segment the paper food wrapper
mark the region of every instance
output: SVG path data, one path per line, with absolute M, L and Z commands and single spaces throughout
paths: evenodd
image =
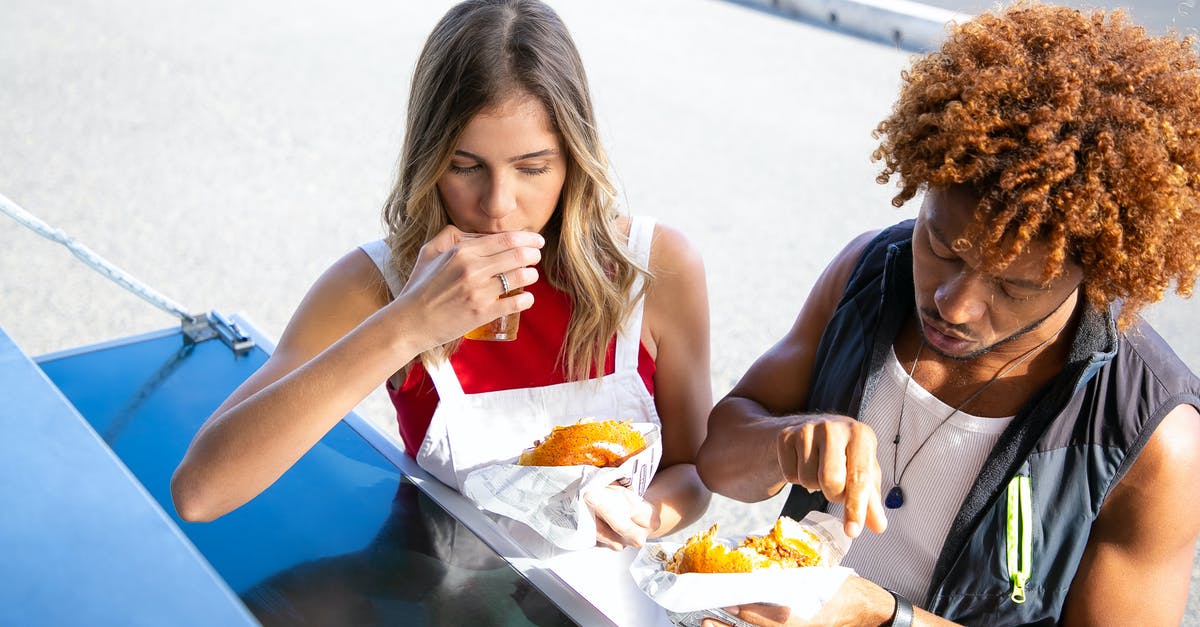
M 632 423 L 633 427 L 642 433 L 647 443 L 646 448 L 617 467 L 569 466 L 550 467 L 517 465 L 515 457 L 505 463 L 486 466 L 472 471 L 464 480 L 462 493 L 482 509 L 521 522 L 556 547 L 566 550 L 577 550 L 592 547 L 597 542 L 595 521 L 582 495 L 589 489 L 621 481 L 640 495 L 644 494 L 657 468 L 661 456 L 660 431 L 657 425 L 649 423 Z
M 823 512 L 811 512 L 800 523 L 821 539 L 822 561 L 829 566 L 761 570 L 751 573 L 699 573 L 675 574 L 665 570 L 666 563 L 683 544 L 677 543 L 654 543 L 643 546 L 630 566 L 630 572 L 640 589 L 665 609 L 677 624 L 698 624 L 702 617 L 722 618 L 721 608 L 756 603 L 783 605 L 791 608 L 792 614 L 808 620 L 834 595 L 853 570 L 838 565 L 849 548 L 851 540 L 843 533 L 841 520 Z M 722 545 L 735 548 L 743 538 L 717 538 Z

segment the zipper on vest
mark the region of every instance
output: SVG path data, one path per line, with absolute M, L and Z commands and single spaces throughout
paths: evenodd
M 1012 478 L 1007 489 L 1006 544 L 1008 574 L 1012 583 L 1011 600 L 1019 605 L 1025 601 L 1025 587 L 1032 571 L 1032 501 L 1030 480 L 1028 476 L 1019 475 Z

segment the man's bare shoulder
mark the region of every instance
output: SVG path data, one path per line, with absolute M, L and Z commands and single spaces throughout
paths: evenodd
M 822 329 L 837 302 L 841 297 L 860 258 L 868 246 L 879 234 L 882 230 L 874 230 L 860 234 L 848 242 L 831 261 L 816 282 L 805 304 L 805 308 L 823 319 L 820 325 Z
M 1063 625 L 1116 624 L 1177 624 L 1186 604 L 1195 546 L 1200 530 L 1200 500 L 1195 498 L 1195 478 L 1200 471 L 1200 414 L 1194 406 L 1181 403 L 1162 420 L 1128 472 L 1109 493 L 1092 528 L 1087 547 L 1064 608 Z
M 1178 543 L 1193 545 L 1200 527 L 1200 500 L 1194 499 L 1194 480 L 1200 473 L 1200 412 L 1189 403 L 1177 406 L 1161 421 L 1129 470 L 1112 490 L 1101 509 L 1097 524 L 1100 541 L 1131 542 L 1144 551 L 1153 551 L 1156 545 L 1165 550 Z

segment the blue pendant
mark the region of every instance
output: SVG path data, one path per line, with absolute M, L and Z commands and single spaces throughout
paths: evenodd
M 887 509 L 898 509 L 904 504 L 904 497 L 903 492 L 899 485 L 895 485 L 886 495 L 884 503 Z

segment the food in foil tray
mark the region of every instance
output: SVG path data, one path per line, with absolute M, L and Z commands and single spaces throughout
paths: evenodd
M 728 615 L 722 615 L 721 608 L 757 603 L 783 605 L 791 608 L 793 616 L 808 620 L 818 612 L 823 604 L 836 595 L 839 588 L 853 570 L 839 565 L 852 540 L 844 535 L 842 519 L 822 512 L 809 512 L 800 522 L 785 516 L 778 518 L 768 532 L 761 535 L 718 537 L 716 525 L 687 539 L 684 544 L 666 541 L 644 545 L 630 566 L 630 573 L 641 591 L 666 610 L 670 619 L 678 625 L 697 626 L 703 618 L 716 618 L 728 623 Z
M 630 421 L 614 420 L 584 421 L 565 426 L 555 426 L 544 439 L 536 441 L 533 447 L 526 450 L 519 457 L 518 464 L 524 466 L 561 466 L 588 465 L 598 467 L 616 467 L 646 448 L 647 443 L 643 434 L 633 427 Z
M 717 528 L 715 523 L 707 531 L 691 536 L 666 564 L 665 569 L 676 574 L 693 573 L 746 573 L 764 569 L 792 568 L 823 565 L 820 550 L 820 540 L 814 533 L 787 516 L 781 516 L 768 534 L 761 536 L 748 536 L 736 547 L 731 549 L 715 541 Z

